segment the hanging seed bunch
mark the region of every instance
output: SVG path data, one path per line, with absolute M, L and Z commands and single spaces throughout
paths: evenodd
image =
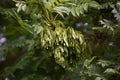
M 75 30 L 71 27 L 64 28 L 62 27 L 56 27 L 55 30 L 49 28 L 45 28 L 40 34 L 40 42 L 42 47 L 53 56 L 56 62 L 57 63 L 62 66 L 62 67 L 67 69 L 71 69 L 76 66 L 79 60 L 82 59 L 84 54 L 85 54 L 86 45 L 83 35 L 79 32 L 81 31 L 77 31 Z

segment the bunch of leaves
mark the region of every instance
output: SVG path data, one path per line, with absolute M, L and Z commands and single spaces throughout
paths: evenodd
M 102 14 L 97 14 L 98 13 L 100 8 L 99 1 L 91 0 L 75 0 L 75 2 L 72 0 L 18 0 L 14 0 L 17 4 L 16 3 L 17 8 L 11 9 L 10 10 L 9 15 L 7 12 L 7 16 L 13 16 L 8 20 L 10 20 L 8 25 L 6 25 L 6 30 L 4 34 L 6 35 L 8 41 L 5 45 L 7 46 L 5 53 L 7 53 L 7 55 L 11 55 L 11 53 L 13 53 L 18 56 L 16 60 L 14 58 L 14 63 L 10 57 L 10 59 L 7 59 L 13 62 L 13 63 L 10 62 L 10 65 L 4 66 L 4 70 L 1 71 L 1 77 L 5 78 L 8 77 L 12 79 L 29 80 L 34 80 L 32 79 L 40 80 L 38 79 L 46 80 L 44 79 L 51 80 L 57 80 L 61 79 L 64 80 L 65 78 L 64 72 L 65 73 L 67 73 L 67 70 L 73 70 L 77 66 L 79 61 L 90 54 L 91 53 L 90 51 L 93 51 L 95 53 L 99 53 L 99 51 L 103 51 L 104 54 L 106 49 L 104 46 L 108 45 L 109 41 L 108 40 L 108 35 L 112 30 L 113 32 L 113 27 L 111 27 L 110 21 L 105 19 L 101 22 L 104 27 L 100 27 L 96 29 L 93 29 L 95 21 L 96 16 L 100 17 L 101 15 Z M 95 67 L 97 67 L 96 70 L 93 67 L 91 68 L 91 63 L 93 59 L 92 58 L 89 62 L 88 58 L 83 65 L 83 64 L 78 68 L 82 68 L 80 72 L 81 72 L 80 77 L 83 76 L 83 79 L 89 79 L 89 78 L 93 79 L 100 76 L 99 74 L 98 76 L 99 70 L 102 74 L 103 68 L 95 66 L 99 64 L 92 64 Z M 88 36 L 92 32 L 97 31 L 97 35 L 95 32 L 94 35 L 93 39 L 91 39 L 91 36 L 84 37 L 82 33 L 72 27 L 67 27 L 72 24 L 66 21 L 74 20 L 77 18 L 73 19 L 73 16 L 74 16 L 78 17 L 77 20 L 82 20 L 87 21 L 91 24 L 88 25 L 90 29 L 84 33 L 84 35 L 88 34 Z M 90 47 L 90 49 L 88 53 L 86 56 L 86 51 L 87 51 L 86 47 Z M 90 9 L 94 12 L 86 13 Z M 104 33 L 105 35 L 105 40 L 101 40 L 104 38 Z M 95 74 L 91 71 L 96 71 Z M 87 40 L 88 43 L 85 42 L 85 39 Z M 87 19 L 86 16 L 86 15 L 83 14 L 87 14 Z M 17 54 L 21 54 L 20 56 Z M 96 12 L 97 15 L 95 15 Z M 96 20 L 99 21 L 99 19 Z M 106 16 L 109 14 L 105 15 Z M 81 17 L 82 19 L 79 18 Z M 102 38 L 100 37 L 103 36 Z
M 89 10 L 89 7 L 96 8 L 96 9 L 100 8 L 100 7 L 99 3 L 93 0 L 74 0 L 76 1 L 72 2 L 76 4 L 71 7 L 71 12 L 73 16 L 79 16 L 83 14 Z
M 88 60 L 88 62 L 87 64 L 85 60 L 85 62 L 83 62 L 89 66 L 85 66 L 84 64 L 84 66 L 86 70 L 82 70 L 84 71 L 80 74 L 84 76 L 82 77 L 88 79 L 91 78 L 92 80 L 97 79 L 109 80 L 107 79 L 112 80 L 118 80 L 120 75 L 119 69 L 120 71 L 119 66 L 120 68 L 119 59 L 119 53 L 115 53 L 117 54 L 114 56 L 114 52 L 112 53 L 106 53 L 104 57 L 100 58 L 95 62 L 91 63 L 89 61 L 90 61 L 92 60 Z M 117 59 L 118 60 L 114 59 L 117 57 L 116 56 L 118 56 Z
M 120 2 L 117 2 L 116 5 L 111 5 L 112 9 L 113 8 L 112 12 L 114 15 L 114 16 L 119 23 L 120 19 L 120 10 L 119 12 L 120 6 Z
M 8 24 L 10 25 L 6 25 L 6 31 L 3 33 L 6 35 L 8 42 L 3 46 L 7 46 L 6 47 L 4 54 L 6 53 L 8 59 L 7 59 L 3 62 L 1 62 L 1 66 L 4 62 L 6 66 L 2 66 L 1 75 L 2 73 L 1 78 L 4 77 L 2 78 L 8 77 L 12 79 L 16 79 L 18 77 L 21 79 L 27 76 L 28 77 L 24 79 L 29 79 L 30 73 L 33 72 L 33 76 L 32 79 L 40 74 L 39 70 L 44 70 L 41 72 L 46 72 L 42 75 L 49 75 L 51 79 L 59 79 L 59 77 L 66 71 L 63 70 L 70 68 L 76 67 L 78 61 L 83 57 L 86 44 L 83 36 L 80 32 L 75 30 L 71 27 L 65 27 L 59 19 L 59 25 L 56 19 L 57 15 L 61 15 L 61 17 L 64 17 L 60 14 L 64 13 L 68 14 L 68 8 L 62 7 L 63 6 L 62 4 L 67 1 L 60 1 L 59 3 L 54 2 L 47 1 L 43 0 L 39 1 L 34 0 L 26 1 L 18 1 L 16 0 L 18 6 L 17 10 L 16 8 L 9 10 L 11 11 L 6 14 L 11 16 L 7 19 L 13 22 Z M 42 55 L 36 57 L 36 54 L 41 54 L 40 48 L 42 47 L 44 55 L 40 56 Z M 34 11 L 31 12 L 33 13 L 30 13 L 33 7 L 35 7 Z M 47 3 L 51 4 L 53 4 L 48 7 Z M 60 73 L 56 74 L 57 70 L 58 71 L 62 73 Z M 51 69 L 48 68 L 48 65 L 51 66 Z M 13 56 L 10 54 L 13 54 L 17 56 Z M 22 76 L 18 76 L 15 74 L 18 74 Z M 38 53 L 37 50 L 36 50 L 38 47 Z M 13 57 L 11 59 L 10 55 L 11 56 Z M 12 59 L 13 60 L 15 61 L 13 63 Z M 7 61 L 9 62 L 7 64 L 6 60 Z M 54 12 L 55 14 L 56 16 L 54 16 Z M 60 71 L 64 71 L 64 72 L 62 72 Z M 54 74 L 51 73 L 55 72 L 54 73 Z M 29 17 L 24 17 L 27 16 Z M 34 62 L 35 64 L 32 63 Z

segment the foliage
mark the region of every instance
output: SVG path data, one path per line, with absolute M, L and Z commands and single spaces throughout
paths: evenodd
M 1 20 L 0 24 L 1 34 L 4 34 L 4 38 L 5 36 L 8 41 L 0 43 L 0 79 L 3 80 L 8 77 L 11 80 L 81 80 L 101 80 L 99 79 L 108 80 L 116 80 L 120 78 L 119 49 L 120 45 L 119 42 L 120 38 L 119 37 L 119 25 L 120 27 L 119 20 L 119 2 L 116 0 L 103 0 L 105 1 L 99 0 L 16 0 L 10 1 L 11 8 L 3 3 L 7 0 L 3 0 L 0 4 L 0 10 L 1 10 L 0 14 Z M 2 41 L 3 36 L 0 39 Z

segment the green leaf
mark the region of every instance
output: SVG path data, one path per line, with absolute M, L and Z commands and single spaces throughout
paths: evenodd
M 66 7 L 60 6 L 59 7 L 55 7 L 53 10 L 53 12 L 55 12 L 62 16 L 62 18 L 64 14 L 63 13 L 67 14 L 68 16 L 70 12 L 70 9 Z
M 72 15 L 75 16 L 76 16 L 76 12 L 74 7 L 72 7 L 71 10 Z
M 98 3 L 95 1 L 90 1 L 89 7 L 90 5 L 90 7 L 99 8 L 100 7 L 99 3 Z
M 111 74 L 115 74 L 118 73 L 116 74 L 120 73 L 114 69 L 110 68 L 108 68 L 103 72 L 106 73 Z

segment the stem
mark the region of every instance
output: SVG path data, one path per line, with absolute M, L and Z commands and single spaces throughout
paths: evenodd
M 39 2 L 40 3 L 36 2 L 32 2 L 35 4 L 39 5 L 42 9 L 43 12 L 45 16 L 43 16 L 51 25 L 51 26 L 55 28 L 56 27 L 54 23 L 52 21 L 54 20 L 51 20 L 49 15 L 48 12 L 48 11 L 43 4 Z

